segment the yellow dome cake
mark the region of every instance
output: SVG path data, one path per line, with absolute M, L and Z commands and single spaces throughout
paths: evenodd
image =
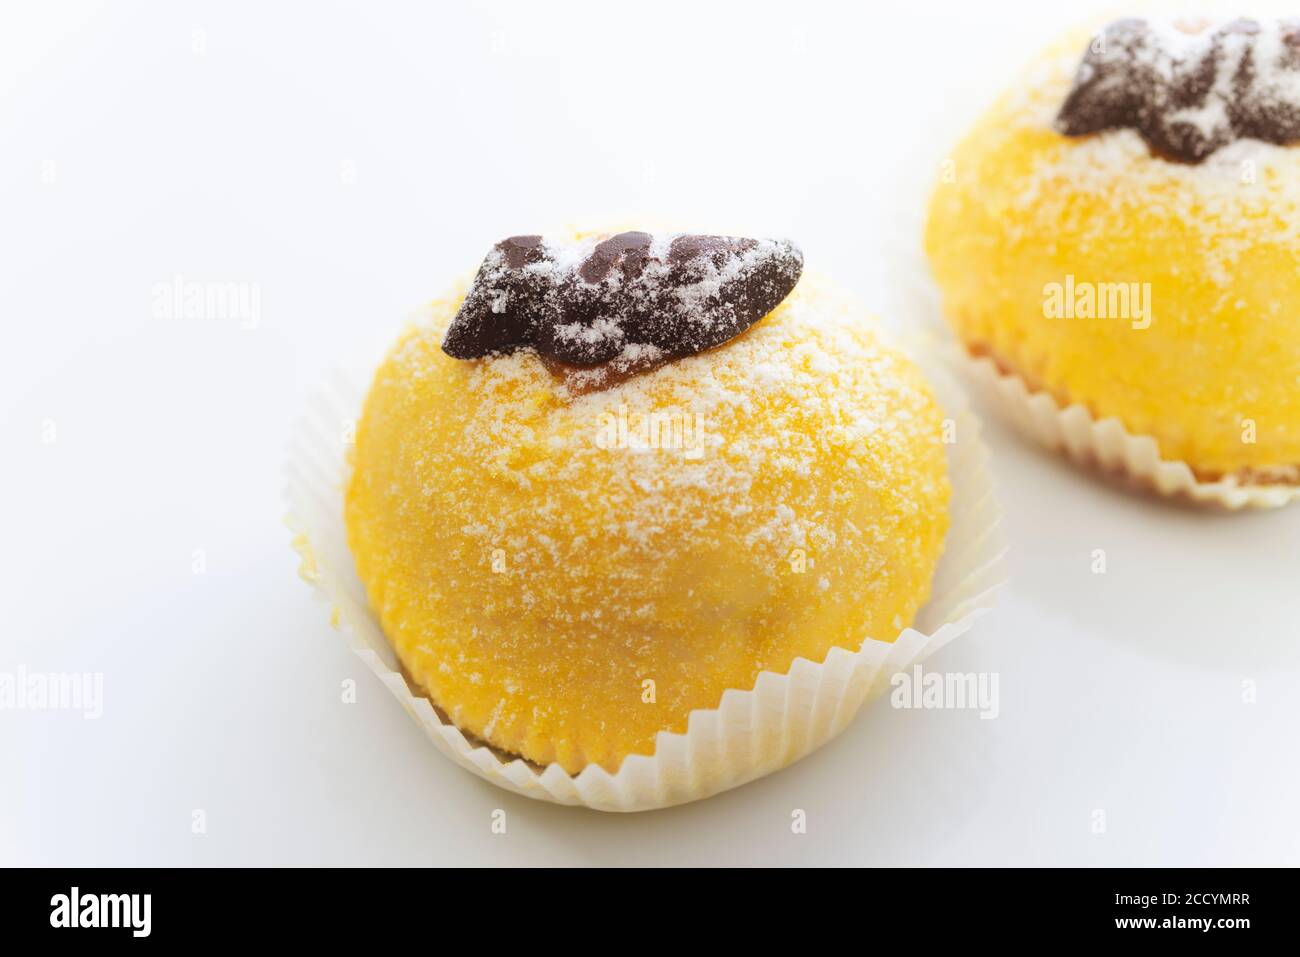
M 883 343 L 872 321 L 830 290 L 800 280 L 803 256 L 787 242 L 626 233 L 615 236 L 515 237 L 493 248 L 466 295 L 436 301 L 397 345 L 376 375 L 359 423 L 345 507 L 349 543 L 376 613 L 408 676 L 462 731 L 509 754 L 576 772 L 592 762 L 614 771 L 628 754 L 654 752 L 657 731 L 684 732 L 691 710 L 717 707 L 725 689 L 750 689 L 761 670 L 785 672 L 799 655 L 820 662 L 834 645 L 856 650 L 867 637 L 892 642 L 926 602 L 948 525 L 948 484 L 940 411 L 918 368 Z
M 1203 480 L 1276 485 L 1300 481 L 1300 22 L 1169 25 L 1126 19 L 1089 38 L 1075 37 L 1047 53 L 955 149 L 931 203 L 925 244 L 949 319 L 971 354 L 988 357 L 1062 404 L 1081 403 L 1097 418 L 1116 417 L 1131 433 L 1152 436 L 1164 459 L 1184 461 Z

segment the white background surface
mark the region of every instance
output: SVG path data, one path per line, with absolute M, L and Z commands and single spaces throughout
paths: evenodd
M 988 423 L 1010 546 L 1010 581 L 996 613 L 934 660 L 935 667 L 999 673 L 1002 714 L 897 711 L 877 701 L 833 744 L 787 771 L 698 805 L 627 818 L 538 804 L 495 789 L 444 761 L 339 638 L 297 574 L 280 502 L 285 441 L 309 391 L 331 368 L 375 359 L 413 307 L 470 268 L 501 235 L 629 217 L 689 230 L 723 228 L 799 238 L 812 265 L 887 310 L 896 251 L 920 205 L 910 186 L 1018 63 L 1082 12 L 1045 12 L 1043 4 L 896 5 L 877 12 L 811 4 L 658 3 L 590 5 L 559 15 L 547 4 L 403 7 L 369 4 L 7 4 L 0 16 L 0 421 L 3 461 L 0 668 L 104 673 L 104 716 L 0 710 L 0 862 L 54 864 L 429 863 L 1300 864 L 1299 511 L 1207 516 L 1110 489 Z M 261 321 L 154 319 L 152 289 L 176 276 L 258 284 Z M 790 833 L 793 808 L 808 812 L 808 834 Z M 494 808 L 508 811 L 508 834 L 489 831 Z M 357 679 L 357 704 L 339 701 L 344 679 Z M 1108 574 L 1091 573 L 1096 548 L 1107 551 Z M 206 812 L 207 834 L 191 833 L 193 810 Z M 206 553 L 206 575 L 191 572 L 194 551 Z

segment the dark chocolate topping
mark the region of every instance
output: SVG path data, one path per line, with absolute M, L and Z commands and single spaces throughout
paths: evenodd
M 1300 141 L 1300 20 L 1264 22 L 1240 19 L 1212 28 L 1158 27 L 1145 20 L 1125 19 L 1111 24 L 1093 41 L 1078 70 L 1070 93 L 1056 120 L 1057 130 L 1070 137 L 1121 128 L 1134 128 L 1158 155 L 1197 164 L 1220 148 L 1247 137 L 1283 146 Z
M 591 366 L 619 358 L 671 358 L 699 353 L 733 338 L 773 310 L 791 293 L 802 272 L 802 252 L 791 242 L 701 235 L 681 235 L 657 238 L 643 232 L 625 232 L 595 244 L 551 244 L 536 236 L 511 237 L 497 244 L 484 260 L 464 301 L 443 339 L 443 350 L 454 358 L 471 359 L 531 346 L 544 356 L 574 365 Z

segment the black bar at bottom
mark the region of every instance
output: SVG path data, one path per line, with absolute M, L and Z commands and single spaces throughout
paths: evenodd
M 942 939 L 1028 941 L 1098 937 L 1182 941 L 1198 936 L 1227 944 L 1258 930 L 1281 932 L 1288 926 L 1294 873 L 1286 870 L 1050 870 L 873 870 L 856 874 L 747 870 L 721 877 L 704 871 L 623 871 L 592 876 L 584 871 L 543 874 L 528 871 L 460 870 L 452 874 L 410 869 L 30 869 L 0 871 L 0 923 L 6 944 L 73 937 L 82 944 L 194 941 L 206 945 L 286 937 L 298 945 L 374 944 L 396 932 L 419 943 L 421 926 L 432 930 L 427 945 L 446 941 L 436 923 L 452 920 L 462 929 L 558 934 L 563 940 L 585 933 L 646 935 L 670 947 L 687 919 L 748 936 L 778 923 L 796 927 L 807 919 L 839 921 L 874 940 L 874 929 L 922 929 L 927 945 Z

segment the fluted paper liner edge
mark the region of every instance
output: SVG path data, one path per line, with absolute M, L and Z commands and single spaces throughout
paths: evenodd
M 953 344 L 949 350 L 977 389 L 997 406 L 1000 413 L 1031 438 L 1052 451 L 1062 452 L 1072 460 L 1171 498 L 1182 498 L 1198 504 L 1230 509 L 1282 507 L 1300 497 L 1300 485 L 1246 485 L 1229 479 L 1211 482 L 1199 480 L 1188 463 L 1162 458 L 1154 437 L 1130 433 L 1117 418 L 1095 419 L 1087 407 L 1077 403 L 1062 407 L 1050 393 L 1033 390 L 1020 376 L 1002 369 L 992 358 L 971 356 L 963 347 Z

